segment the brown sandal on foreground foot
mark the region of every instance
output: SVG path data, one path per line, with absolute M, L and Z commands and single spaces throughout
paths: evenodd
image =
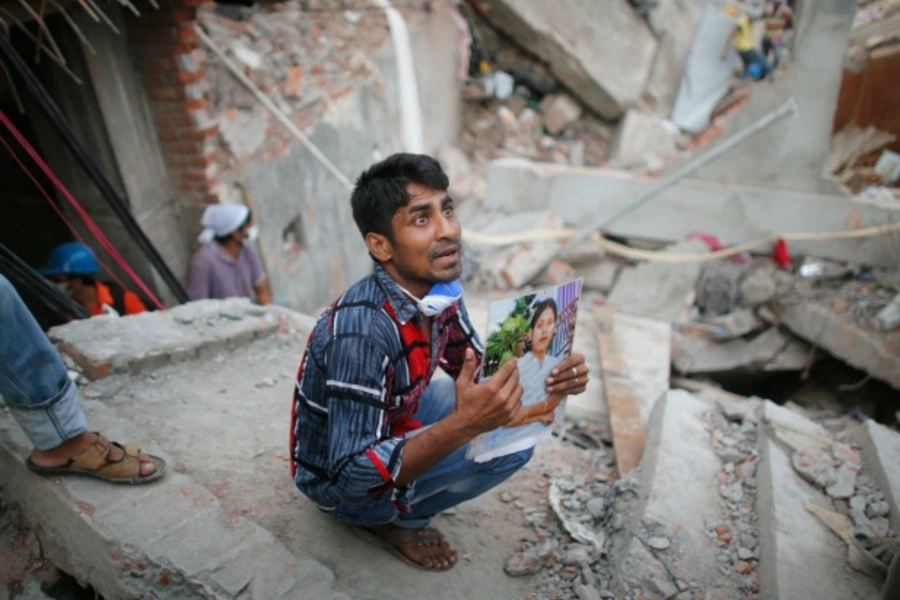
M 26 462 L 29 469 L 34 472 L 46 476 L 71 475 L 75 474 L 93 477 L 110 483 L 133 484 L 143 484 L 159 479 L 165 472 L 165 461 L 161 458 L 150 455 L 150 459 L 155 468 L 154 472 L 148 475 L 140 475 L 141 463 L 138 457 L 140 452 L 136 445 L 130 444 L 123 446 L 116 442 L 112 442 L 97 432 L 96 439 L 89 448 L 64 465 L 52 467 L 42 467 L 34 464 L 30 457 Z M 112 460 L 112 445 L 121 448 L 123 455 L 119 460 Z
M 388 529 L 380 531 L 361 527 L 353 527 L 352 530 L 359 536 L 373 544 L 382 548 L 409 565 L 423 570 L 440 572 L 450 570 L 456 563 L 456 552 L 447 542 L 443 535 L 436 529 L 429 527 L 414 529 L 402 528 Z M 437 556 L 430 556 L 426 549 L 436 550 L 441 546 L 445 555 L 443 559 Z M 418 560 L 408 553 L 411 550 L 423 551 Z M 407 552 L 400 548 L 407 544 Z M 442 565 L 445 560 L 448 564 Z

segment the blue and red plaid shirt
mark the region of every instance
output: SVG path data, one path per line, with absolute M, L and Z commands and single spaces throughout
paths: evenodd
M 470 322 L 462 300 L 434 318 L 430 345 L 426 340 L 418 308 L 378 264 L 372 274 L 353 285 L 321 315 L 310 337 L 298 371 L 293 400 L 291 435 L 292 474 L 297 487 L 325 510 L 343 503 L 365 505 L 374 496 L 387 491 L 401 510 L 408 505 L 414 493 L 414 482 L 402 488 L 393 484 L 400 470 L 407 434 L 422 425 L 413 420 L 419 401 L 438 366 L 455 379 L 460 371 L 466 348 L 473 347 L 480 361 L 483 348 Z

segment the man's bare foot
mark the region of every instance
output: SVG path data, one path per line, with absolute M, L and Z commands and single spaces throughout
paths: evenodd
M 30 456 L 30 460 L 35 466 L 43 468 L 61 467 L 67 465 L 70 460 L 78 456 L 88 449 L 97 440 L 97 434 L 93 432 L 85 432 L 80 435 L 70 439 L 55 448 L 43 451 L 35 449 Z M 140 475 L 145 477 L 154 474 L 156 467 L 149 455 L 141 453 L 137 456 L 140 463 Z M 124 451 L 120 446 L 110 445 L 110 459 L 115 462 L 123 459 Z
M 438 530 L 430 527 L 415 529 L 402 528 L 392 524 L 365 529 L 378 538 L 384 545 L 388 549 L 411 564 L 427 570 L 438 571 L 448 570 L 456 564 L 457 558 L 457 553 Z

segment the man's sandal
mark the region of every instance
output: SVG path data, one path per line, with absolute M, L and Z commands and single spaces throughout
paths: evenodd
M 143 484 L 159 479 L 164 474 L 166 465 L 162 458 L 150 455 L 150 459 L 155 468 L 154 473 L 144 476 L 140 475 L 141 463 L 138 457 L 140 452 L 135 444 L 122 445 L 116 442 L 111 442 L 104 436 L 97 433 L 96 438 L 89 448 L 64 465 L 51 467 L 42 467 L 34 464 L 30 458 L 26 461 L 28 468 L 35 473 L 46 476 L 79 475 L 91 477 L 112 483 L 129 484 Z M 122 458 L 115 460 L 111 459 L 112 445 L 122 449 Z
M 408 565 L 427 571 L 437 572 L 449 570 L 456 564 L 455 560 L 445 567 L 430 568 L 413 560 L 400 550 L 398 546 L 409 543 L 415 543 L 419 546 L 437 546 L 443 544 L 446 540 L 442 534 L 436 528 L 426 527 L 416 529 L 400 528 L 377 532 L 364 527 L 351 527 L 352 531 L 361 538 L 385 550 Z

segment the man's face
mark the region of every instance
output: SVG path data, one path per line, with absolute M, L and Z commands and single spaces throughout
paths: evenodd
M 460 240 L 461 227 L 456 217 L 454 203 L 445 190 L 435 190 L 416 183 L 409 183 L 406 188 L 411 200 L 395 213 L 391 222 L 394 239 L 392 243 L 381 236 L 384 247 L 380 253 L 373 253 L 400 285 L 419 297 L 424 296 L 434 283 L 451 281 L 459 277 L 462 269 Z

